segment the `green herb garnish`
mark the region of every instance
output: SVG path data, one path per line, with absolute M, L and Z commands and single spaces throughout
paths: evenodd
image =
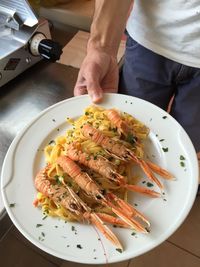
M 123 249 L 118 248 L 115 250 L 118 251 L 120 253 L 124 252 L 121 250 Z
M 137 140 L 137 136 L 136 138 L 133 134 L 129 133 L 126 138 L 126 141 L 130 143 L 131 144 L 135 144 Z
M 169 149 L 166 147 L 165 149 L 163 146 L 162 150 L 165 152 L 168 152 Z
M 154 186 L 152 183 L 148 182 L 147 181 L 147 186 L 150 187 Z
M 9 207 L 12 207 L 10 208 L 15 207 L 16 203 L 13 203 L 9 204 Z
M 185 164 L 182 160 L 180 163 L 181 167 L 185 167 Z
M 63 176 L 61 176 L 55 175 L 54 178 L 55 179 L 57 184 L 60 185 L 61 185 L 64 179 Z
M 52 139 L 49 143 L 49 145 L 55 145 L 55 141 L 53 140 Z
M 180 155 L 180 160 L 185 160 L 185 157 L 182 155 Z
M 36 224 L 36 228 L 43 226 L 43 224 Z

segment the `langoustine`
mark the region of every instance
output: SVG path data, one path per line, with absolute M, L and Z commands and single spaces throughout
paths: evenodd
M 142 159 L 135 156 L 134 151 L 128 148 L 122 143 L 111 138 L 110 138 L 97 129 L 88 124 L 84 124 L 81 130 L 83 132 L 82 133 L 86 138 L 91 140 L 95 143 L 99 145 L 103 148 L 114 157 L 116 157 L 122 160 L 127 161 L 133 161 L 139 165 L 151 181 L 157 184 L 158 187 L 162 190 L 163 190 L 163 186 L 162 184 L 153 173 L 154 172 L 158 174 L 164 178 L 169 179 L 169 180 L 174 178 L 174 176 L 167 171 L 165 170 L 153 163 Z
M 65 184 L 59 185 L 54 184 L 48 179 L 47 172 L 48 166 L 39 172 L 36 176 L 35 181 L 35 185 L 37 190 L 47 197 L 51 199 L 56 203 L 63 206 L 64 208 L 68 210 L 72 213 L 76 215 L 76 218 L 81 221 L 88 221 L 93 224 L 102 232 L 105 237 L 109 240 L 118 248 L 123 249 L 121 243 L 111 230 L 104 224 L 104 221 L 107 222 L 125 227 L 128 227 L 128 225 L 119 219 L 112 216 L 108 216 L 107 214 L 100 213 L 98 214 L 92 211 L 90 207 L 87 206 L 81 199 L 70 187 Z
M 79 147 L 80 147 L 80 144 L 76 143 L 71 143 L 73 144 L 67 145 L 65 151 L 66 151 L 66 155 L 74 161 L 76 161 L 84 165 L 90 169 L 98 173 L 104 177 L 112 181 L 118 185 L 128 190 L 136 192 L 153 197 L 160 197 L 160 193 L 157 192 L 141 186 L 129 184 L 126 183 L 125 178 L 125 177 L 119 174 L 116 170 L 115 165 L 104 157 L 100 155 L 91 155 L 87 153 L 82 151 Z
M 130 205 L 110 192 L 104 192 L 92 179 L 85 171 L 82 171 L 80 167 L 72 160 L 66 156 L 60 156 L 57 160 L 57 162 L 62 168 L 70 177 L 74 179 L 74 180 L 80 187 L 82 189 L 89 195 L 93 197 L 96 201 L 110 208 L 114 214 L 115 214 L 128 225 L 137 231 L 143 233 L 147 233 L 147 230 L 137 221 L 132 217 L 138 217 L 142 219 L 149 226 L 150 224 L 143 214 L 142 214 Z

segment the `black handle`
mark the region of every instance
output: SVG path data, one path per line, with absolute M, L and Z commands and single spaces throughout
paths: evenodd
M 60 57 L 63 51 L 62 50 L 62 46 L 58 43 L 49 39 L 44 39 L 42 40 L 41 40 L 38 47 L 38 51 L 41 55 L 43 57 L 46 59 L 50 60 L 50 61 L 54 62 L 60 59 Z

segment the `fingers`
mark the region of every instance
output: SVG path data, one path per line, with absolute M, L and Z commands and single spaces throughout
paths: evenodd
M 80 86 L 76 85 L 74 89 L 74 96 L 78 96 L 82 95 L 87 94 L 87 88 L 84 86 Z
M 118 86 L 118 79 L 119 73 L 117 63 L 117 61 L 112 59 L 111 56 L 105 53 L 101 53 L 98 51 L 93 51 L 87 55 L 82 64 L 79 72 L 76 84 L 74 90 L 74 95 L 77 96 L 82 95 L 88 93 L 93 103 L 96 103 L 101 101 L 103 97 L 103 92 L 117 92 Z
M 103 97 L 103 91 L 98 81 L 88 81 L 88 85 L 87 89 L 88 93 L 89 94 L 91 98 L 94 103 L 97 103 L 101 101 Z
M 77 82 L 74 89 L 74 95 L 77 96 L 81 95 L 86 94 L 88 93 L 92 100 L 92 102 L 96 103 L 101 101 L 103 97 L 103 91 L 100 85 L 99 79 L 95 78 L 93 77 L 95 76 L 87 77 L 87 80 L 79 73 L 78 77 Z

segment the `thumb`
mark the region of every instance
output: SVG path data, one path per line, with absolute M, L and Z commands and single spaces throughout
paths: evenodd
M 95 79 L 96 80 L 88 80 L 87 85 L 87 89 L 88 93 L 90 96 L 92 100 L 92 102 L 96 103 L 101 101 L 103 97 L 103 91 L 100 85 L 99 80 Z

